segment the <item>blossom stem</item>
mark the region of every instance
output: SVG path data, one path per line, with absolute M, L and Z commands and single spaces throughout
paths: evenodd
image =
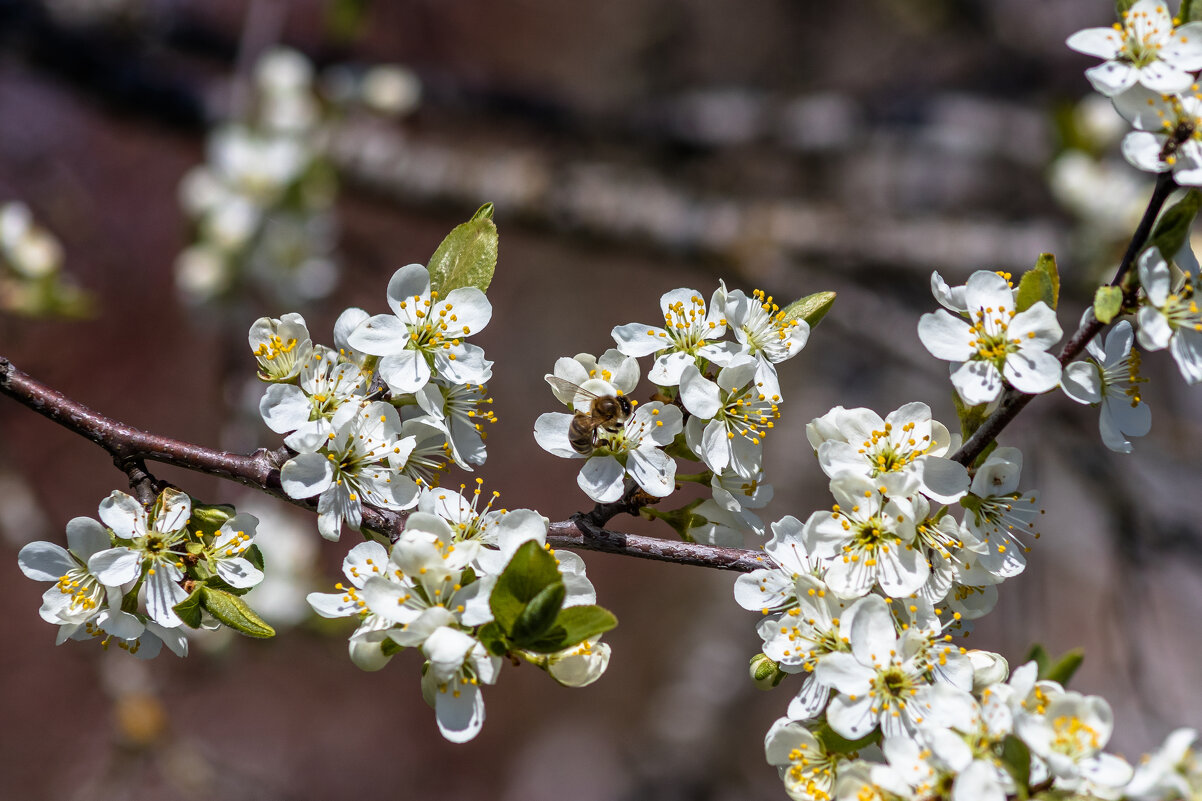
M 1161 209 L 1176 185 L 1171 172 L 1164 172 L 1159 175 L 1151 197 L 1110 285 L 1124 289 L 1124 306 L 1132 303 L 1139 284 L 1128 280 L 1135 268 L 1136 259 L 1148 240 Z M 994 412 L 963 444 L 951 458 L 966 466 L 971 466 L 984 450 L 1035 396 L 1007 388 Z M 1091 310 L 1057 356 L 1062 366 L 1067 366 L 1105 326 L 1094 315 Z

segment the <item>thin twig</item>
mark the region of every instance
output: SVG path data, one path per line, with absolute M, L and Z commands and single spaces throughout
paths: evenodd
M 1134 267 L 1135 260 L 1150 236 L 1156 219 L 1163 205 L 1176 186 L 1170 171 L 1160 174 L 1147 207 L 1110 285 L 1124 288 L 1124 307 L 1132 303 L 1139 284 L 1126 281 Z M 998 407 L 951 458 L 966 466 L 971 465 L 984 450 L 1035 396 L 1008 389 L 1003 395 Z M 1097 320 L 1091 310 L 1076 331 L 1064 345 L 1057 357 L 1062 366 L 1066 366 L 1083 351 L 1088 343 L 1104 328 L 1104 324 Z
M 0 355 L 0 392 L 103 448 L 129 476 L 141 502 L 148 486 L 159 487 L 144 467 L 144 461 L 159 462 L 235 481 L 314 512 L 315 501 L 294 499 L 284 494 L 280 482 L 280 468 L 290 455 L 284 447 L 271 452 L 262 448 L 248 455 L 215 450 L 150 433 L 106 417 L 52 389 L 17 369 L 8 359 Z M 747 572 L 771 563 L 760 551 L 718 547 L 627 534 L 602 528 L 616 514 L 638 508 L 641 499 L 635 491 L 616 504 L 600 505 L 593 512 L 551 525 L 547 541 L 554 547 L 597 551 L 675 563 Z M 397 540 L 404 527 L 406 514 L 363 505 L 363 527 Z

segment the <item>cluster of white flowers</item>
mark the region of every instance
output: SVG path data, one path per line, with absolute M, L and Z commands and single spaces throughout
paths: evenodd
M 473 286 L 454 289 L 443 298 L 431 288 L 429 271 L 413 263 L 398 270 L 388 284 L 387 300 L 394 313 L 370 316 L 360 308 L 346 309 L 333 328 L 336 349 L 313 343 L 303 317 L 294 313 L 256 320 L 249 332 L 249 345 L 259 364 L 259 377 L 269 384 L 259 405 L 262 418 L 273 431 L 286 435 L 285 444 L 296 453 L 281 469 L 281 484 L 290 498 L 317 498 L 318 528 L 325 539 L 338 540 L 343 524 L 359 530 L 363 503 L 389 510 L 406 510 L 417 506 L 420 487 L 436 484 L 435 476 L 452 462 L 468 470 L 486 460 L 484 423 L 496 421 L 485 386 L 493 369 L 480 348 L 462 341 L 485 327 L 491 316 L 491 306 L 484 293 Z
M 749 296 L 740 290 L 729 292 L 723 284 L 707 303 L 697 291 L 685 288 L 670 291 L 660 298 L 663 326 L 631 323 L 612 330 L 618 348 L 608 350 L 598 359 L 588 354 L 560 358 L 547 378 L 558 400 L 574 411 L 541 414 L 535 425 L 537 444 L 556 456 L 585 460 L 577 481 L 590 498 L 599 503 L 618 501 L 632 484 L 651 496 L 662 499 L 672 493 L 678 480 L 675 456 L 703 463 L 705 470 L 689 477 L 712 487 L 712 498 L 691 509 L 686 536 L 713 544 L 739 544 L 744 530 L 763 533 L 763 524 L 750 510 L 764 506 L 771 498 L 771 488 L 763 483 L 763 442 L 774 426 L 782 400 L 776 365 L 796 355 L 805 345 L 810 331 L 808 321 L 781 308 L 759 290 Z M 650 403 L 629 400 L 640 378 L 639 357 L 656 357 L 647 377 L 655 386 Z
M 435 710 L 440 733 L 449 741 L 461 743 L 474 738 L 484 725 L 484 702 L 479 685 L 496 683 L 504 654 L 537 664 L 564 686 L 582 687 L 598 679 L 609 665 L 610 649 L 594 634 L 565 648 L 530 650 L 519 648 L 490 649 L 488 628 L 496 626 L 494 591 L 509 562 L 523 545 L 533 542 L 540 551 L 553 554 L 555 567 L 563 586 L 562 611 L 594 605 L 597 593 L 585 575 L 584 561 L 570 552 L 550 552 L 546 545 L 548 520 L 532 510 L 493 510 L 491 501 L 479 509 L 480 480 L 471 497 L 440 488 L 424 488 L 399 540 L 388 548 L 373 540 L 352 547 L 343 563 L 346 582 L 337 584 L 335 594 L 311 593 L 309 603 L 324 617 L 357 617 L 360 623 L 348 642 L 351 659 L 364 670 L 380 669 L 402 648 L 416 648 L 426 661 L 422 674 L 422 695 Z
M 264 53 L 255 69 L 253 112 L 243 121 L 227 123 L 214 130 L 209 139 L 207 163 L 188 172 L 180 185 L 180 200 L 195 229 L 195 240 L 176 260 L 176 283 L 187 300 L 204 301 L 233 292 L 246 278 L 284 302 L 300 302 L 326 296 L 337 282 L 337 268 L 332 256 L 335 234 L 333 177 L 323 155 L 325 128 L 323 108 L 313 90 L 313 67 L 302 54 L 284 47 Z
M 186 656 L 189 643 L 181 627 L 227 623 L 250 633 L 260 623 L 238 598 L 263 580 L 262 558 L 253 542 L 258 522 L 254 516 L 218 507 L 195 509 L 188 495 L 169 488 L 161 493 L 149 514 L 135 498 L 115 491 L 99 505 L 100 522 L 83 516 L 69 521 L 66 531 L 68 548 L 49 542 L 33 542 L 22 548 L 18 559 L 21 570 L 31 579 L 54 583 L 43 595 L 42 619 L 59 626 L 57 642 L 100 638 L 106 649 L 111 643 L 141 658 L 154 658 L 164 644 L 179 656 Z M 194 620 L 186 621 L 176 609 L 196 594 L 197 600 Z
M 31 211 L 24 203 L 14 201 L 0 205 L 0 310 L 32 315 L 53 314 L 77 315 L 86 312 L 90 301 L 69 279 L 62 271 L 63 249 L 57 238 L 34 221 Z

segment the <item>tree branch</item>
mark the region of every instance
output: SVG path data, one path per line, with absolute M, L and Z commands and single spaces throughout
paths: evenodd
M 162 487 L 145 469 L 145 461 L 153 461 L 235 481 L 311 511 L 317 510 L 315 501 L 293 499 L 283 492 L 280 482 L 280 468 L 291 454 L 283 447 L 272 452 L 262 448 L 248 455 L 219 451 L 157 435 L 108 418 L 48 387 L 16 368 L 8 359 L 0 355 L 0 392 L 25 406 L 100 446 L 112 456 L 115 464 L 129 475 L 130 484 L 143 504 Z M 681 564 L 746 572 L 772 564 L 761 551 L 719 547 L 633 535 L 608 530 L 601 527 L 614 515 L 638 504 L 632 496 L 602 511 L 578 514 L 571 520 L 551 524 L 547 540 L 554 547 L 597 551 Z M 398 540 L 407 514 L 363 505 L 363 527 Z
M 1134 268 L 1135 260 L 1150 236 L 1157 217 L 1167 198 L 1177 186 L 1170 171 L 1160 174 L 1147 207 L 1110 285 L 1124 288 L 1124 307 L 1130 304 L 1139 288 L 1138 282 L 1128 282 L 1127 278 Z M 966 466 L 970 466 L 984 450 L 1035 396 L 1021 393 L 1012 389 L 1006 389 L 996 409 L 951 458 Z M 1064 345 L 1057 357 L 1063 367 L 1068 365 L 1105 326 L 1093 314 L 1091 309 L 1077 330 Z

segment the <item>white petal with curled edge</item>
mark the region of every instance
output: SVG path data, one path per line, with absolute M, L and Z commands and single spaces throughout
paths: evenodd
M 942 503 L 954 503 L 967 492 L 970 482 L 967 470 L 964 465 L 947 458 L 929 456 L 919 457 L 924 494 Z
M 237 557 L 217 561 L 217 571 L 220 578 L 231 586 L 239 589 L 253 587 L 260 583 L 264 579 L 264 574 L 245 558 Z
M 274 432 L 283 434 L 296 430 L 309 420 L 312 405 L 308 396 L 299 387 L 289 384 L 272 384 L 266 390 L 259 404 L 260 414 L 265 424 Z
M 89 571 L 102 583 L 109 586 L 119 586 L 131 582 L 141 575 L 142 554 L 125 547 L 118 547 L 99 552 L 89 559 L 88 566 Z
M 918 325 L 918 334 L 923 344 L 932 355 L 939 359 L 958 362 L 968 360 L 974 352 L 970 342 L 973 338 L 967 322 L 942 309 L 935 312 L 922 315 Z
M 981 361 L 968 361 L 958 368 L 951 374 L 951 382 L 966 404 L 977 405 L 993 401 L 1001 394 L 1003 387 L 1002 376 L 992 363 Z
M 456 684 L 454 689 L 448 688 L 444 691 L 440 688 L 435 689 L 435 709 L 439 731 L 446 740 L 453 743 L 465 743 L 475 738 L 482 729 L 485 719 L 484 699 L 477 685 L 469 683 Z
M 51 542 L 37 541 L 29 543 L 22 548 L 18 556 L 19 567 L 25 576 L 33 580 L 56 582 L 69 571 L 79 566 L 64 547 Z
M 1145 306 L 1139 310 L 1137 317 L 1139 324 L 1137 331 L 1137 337 L 1140 344 L 1145 350 L 1152 351 L 1161 350 L 1168 346 L 1172 339 L 1173 331 L 1167 319 L 1158 309 Z
M 166 533 L 178 531 L 185 526 L 191 514 L 191 499 L 187 494 L 168 487 L 160 496 L 160 510 L 153 523 L 155 530 Z
M 614 502 L 621 498 L 623 490 L 623 478 L 626 472 L 614 457 L 608 455 L 601 457 L 592 457 L 585 463 L 578 476 L 578 485 L 593 500 L 602 503 Z
M 1180 372 L 1188 384 L 1195 384 L 1202 380 L 1202 333 L 1188 328 L 1179 328 L 1170 343 L 1170 352 L 1177 364 Z
M 672 351 L 658 357 L 648 374 L 648 380 L 659 386 L 677 386 L 680 382 L 683 371 L 690 366 L 695 366 L 695 360 L 691 354 L 680 351 Z
M 316 453 L 302 453 L 285 463 L 281 470 L 281 486 L 290 498 L 308 498 L 321 493 L 332 485 L 334 473 L 334 468 L 326 456 Z
M 355 600 L 344 593 L 320 593 L 314 592 L 306 595 L 306 600 L 317 614 L 326 618 L 339 618 L 358 614 L 360 608 Z
M 188 641 L 183 631 L 179 629 L 170 629 L 159 625 L 152 620 L 147 622 L 146 629 L 157 637 L 178 657 L 186 657 L 188 652 Z
M 568 433 L 573 415 L 557 412 L 551 412 L 540 415 L 536 420 L 534 431 L 534 436 L 538 445 L 550 453 L 560 457 L 578 459 L 584 457 L 573 449 L 568 438 Z
M 631 323 L 615 327 L 612 331 L 612 336 L 620 352 L 628 356 L 637 357 L 643 357 L 672 346 L 672 341 L 664 329 L 638 323 Z
M 414 309 L 414 303 L 421 304 L 424 299 L 429 299 L 431 286 L 429 273 L 426 267 L 420 264 L 414 263 L 399 268 L 390 279 L 386 292 L 387 303 L 397 317 L 411 321 L 417 318 L 412 314 L 416 310 L 426 311 L 423 309 Z M 407 305 L 403 309 L 400 305 L 402 302 Z
M 415 393 L 427 384 L 431 377 L 430 367 L 422 353 L 414 350 L 402 350 L 400 352 L 382 357 L 377 366 L 381 378 L 394 394 L 408 394 Z M 474 369 L 482 369 L 482 364 L 477 364 Z
M 822 657 L 813 674 L 826 685 L 836 688 L 839 692 L 860 697 L 865 696 L 871 688 L 875 672 L 872 668 L 862 664 L 849 652 L 835 652 Z
M 1015 389 L 1026 394 L 1039 394 L 1050 391 L 1059 385 L 1061 376 L 1061 365 L 1057 358 L 1046 351 L 1031 349 L 1009 354 L 1003 367 L 1003 376 Z
M 831 699 L 826 711 L 827 721 L 835 732 L 848 739 L 855 740 L 868 735 L 876 726 L 877 720 L 872 711 L 873 698 L 866 694 L 856 695 L 856 701 L 851 701 L 849 696 L 840 694 Z
M 1061 376 L 1061 387 L 1067 396 L 1080 404 L 1090 404 L 1099 403 L 1102 398 L 1102 381 L 1099 367 L 1093 361 L 1077 361 L 1071 363 L 1064 368 Z
M 128 539 L 146 534 L 146 515 L 142 506 L 132 497 L 124 493 L 115 491 L 102 501 L 99 507 L 99 517 L 104 524 L 114 531 L 117 536 Z
M 159 562 L 153 575 L 148 575 L 145 583 L 147 608 L 148 614 L 154 621 L 167 628 L 174 628 L 183 624 L 172 607 L 186 599 L 189 595 L 176 582 L 182 577 L 182 573 L 173 566 Z
M 825 707 L 831 692 L 831 687 L 821 682 L 815 675 L 811 673 L 805 677 L 801 688 L 795 697 L 789 703 L 786 713 L 792 720 L 808 720 L 818 716 Z
M 1151 411 L 1147 404 L 1143 403 L 1134 406 L 1123 396 L 1103 405 L 1103 415 L 1111 419 L 1115 427 L 1125 435 L 1138 437 L 1146 435 L 1149 431 L 1151 426 Z
M 493 309 L 484 292 L 476 287 L 462 287 L 453 290 L 444 298 L 431 305 L 432 311 L 436 308 L 440 311 L 450 303 L 451 309 L 448 314 L 452 314 L 458 319 L 448 323 L 447 335 L 456 337 L 473 335 L 484 329 L 491 320 Z
M 1081 30 L 1067 38 L 1066 44 L 1069 48 L 1078 52 L 1106 59 L 1114 58 L 1121 50 L 1123 46 L 1123 34 L 1113 28 L 1104 28 L 1100 27 Z
M 339 541 L 343 523 L 353 530 L 359 531 L 362 517 L 362 508 L 359 501 L 351 499 L 349 488 L 344 484 L 331 486 L 318 497 L 318 524 L 319 532 L 326 540 Z
M 396 355 L 404 350 L 410 341 L 409 328 L 397 316 L 390 314 L 373 316 L 363 321 L 352 331 L 347 340 L 351 347 L 363 353 L 380 356 Z
M 1177 94 L 1188 89 L 1193 81 L 1193 76 L 1183 70 L 1170 65 L 1163 61 L 1157 61 L 1146 65 L 1138 71 L 1138 81 L 1144 86 L 1156 92 L 1167 95 Z
M 577 688 L 587 686 L 598 680 L 606 671 L 611 655 L 611 649 L 608 644 L 594 642 L 587 652 L 569 654 L 552 661 L 548 667 L 548 672 L 560 685 Z
M 1007 329 L 1009 336 L 1020 340 L 1020 347 L 1025 349 L 1032 347 L 1045 350 L 1058 342 L 1063 334 L 1055 313 L 1044 301 L 1038 301 L 1027 309 L 1015 315 L 1011 320 Z
M 130 640 L 139 637 L 147 627 L 136 616 L 119 610 L 106 609 L 97 617 L 97 623 L 102 630 L 120 639 Z
M 641 448 L 628 455 L 627 470 L 643 490 L 656 497 L 666 497 L 671 494 L 675 487 L 674 481 L 676 465 L 675 461 L 657 448 Z
M 1162 134 L 1155 134 L 1144 131 L 1132 131 L 1123 138 L 1121 145 L 1121 151 L 1130 164 L 1141 170 L 1158 173 L 1168 171 L 1170 166 L 1161 159 L 1162 149 L 1167 138 Z
M 85 562 L 94 554 L 112 547 L 111 539 L 107 530 L 98 521 L 85 517 L 77 517 L 67 523 L 66 532 L 69 550 Z
M 1140 72 L 1131 65 L 1114 61 L 1108 61 L 1086 70 L 1085 75 L 1096 91 L 1107 97 L 1113 97 L 1136 85 L 1139 80 Z

